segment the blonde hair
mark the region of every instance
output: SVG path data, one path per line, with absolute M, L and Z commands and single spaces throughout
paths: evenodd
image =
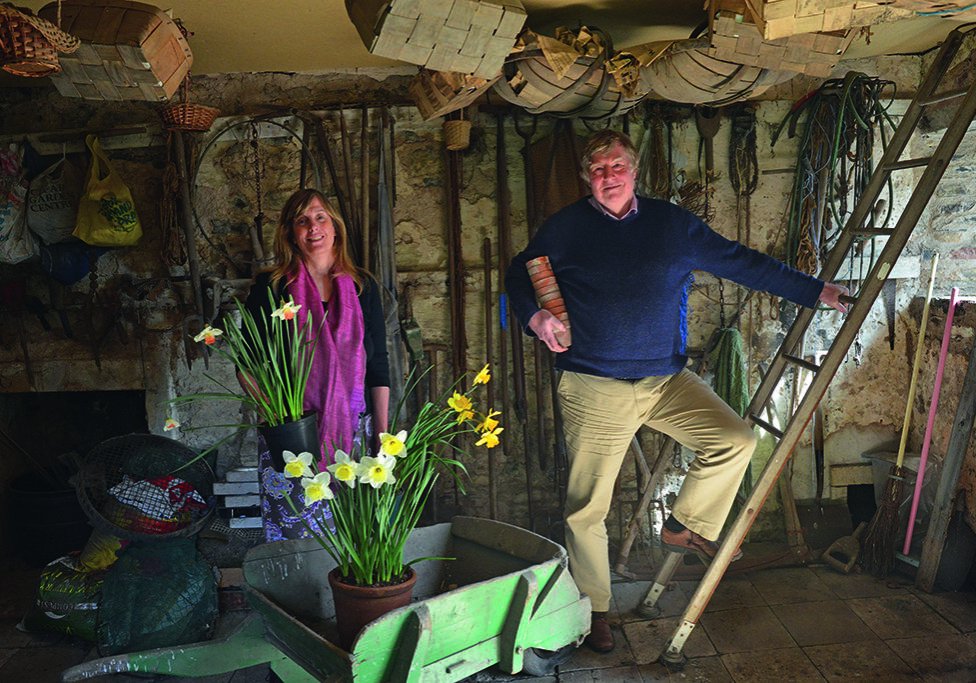
M 356 283 L 357 292 L 361 290 L 366 273 L 354 264 L 349 248 L 348 234 L 344 221 L 330 200 L 319 189 L 305 188 L 293 193 L 282 208 L 274 239 L 275 264 L 272 268 L 270 278 L 272 286 L 283 279 L 288 283 L 294 280 L 298 273 L 298 267 L 303 257 L 294 236 L 294 223 L 308 208 L 314 199 L 318 199 L 327 213 L 332 219 L 335 230 L 335 241 L 333 247 L 335 262 L 333 273 L 345 273 L 350 275 Z
M 636 172 L 638 165 L 638 152 L 634 144 L 628 136 L 620 132 L 609 129 L 603 129 L 590 136 L 585 144 L 581 154 L 580 163 L 580 174 L 588 187 L 590 183 L 589 170 L 595 156 L 607 153 L 615 144 L 619 144 L 631 162 Z

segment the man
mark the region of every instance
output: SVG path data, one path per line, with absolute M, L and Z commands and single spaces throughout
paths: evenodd
M 636 196 L 637 152 L 628 136 L 605 129 L 591 136 L 583 150 L 581 172 L 593 193 L 549 217 L 523 251 L 513 258 L 505 283 L 513 310 L 526 333 L 540 338 L 557 356 L 556 367 L 562 371 L 558 391 L 570 463 L 565 514 L 570 570 L 581 591 L 591 598 L 593 618 L 587 645 L 598 652 L 611 652 L 615 642 L 606 615 L 610 600 L 610 574 L 605 521 L 618 471 L 633 436 L 642 423 L 670 436 L 697 453 L 662 531 L 662 544 L 667 550 L 698 553 L 706 561 L 716 555 L 717 540 L 757 441 L 751 427 L 735 413 L 697 375 L 686 369 L 687 300 L 695 269 L 811 307 L 820 301 L 842 312 L 847 310 L 838 298 L 848 290 L 788 268 L 779 261 L 718 235 L 695 215 L 669 202 Z M 563 347 L 554 336 L 566 326 L 537 304 L 525 263 L 541 255 L 548 256 L 565 302 L 572 333 L 571 347 Z

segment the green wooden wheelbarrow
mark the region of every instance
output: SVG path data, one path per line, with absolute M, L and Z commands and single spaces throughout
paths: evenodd
M 405 548 L 406 558 L 436 556 L 452 559 L 425 561 L 413 566 L 418 573 L 413 602 L 366 625 L 348 652 L 338 647 L 331 592 L 326 575 L 335 565 L 328 553 L 310 538 L 258 545 L 247 552 L 243 565 L 246 595 L 254 612 L 224 639 L 92 660 L 62 672 L 62 681 L 76 681 L 116 672 L 146 672 L 188 677 L 210 676 L 266 663 L 285 681 L 355 681 L 359 683 L 382 683 L 416 681 L 455 682 L 496 664 L 505 672 L 547 675 L 569 658 L 590 629 L 590 599 L 580 594 L 568 571 L 566 549 L 543 537 L 509 524 L 471 517 L 456 517 L 451 523 L 416 529 Z

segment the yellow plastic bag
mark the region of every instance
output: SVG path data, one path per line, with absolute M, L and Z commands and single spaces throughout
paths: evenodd
M 96 136 L 88 134 L 86 141 L 92 155 L 92 162 L 86 178 L 84 193 L 79 203 L 76 226 L 73 235 L 89 245 L 108 247 L 132 246 L 138 243 L 142 235 L 142 230 L 130 192 L 106 157 Z

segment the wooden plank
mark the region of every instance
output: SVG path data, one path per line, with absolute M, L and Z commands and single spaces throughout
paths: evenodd
M 945 542 L 958 480 L 976 419 L 976 349 L 970 352 L 968 366 L 949 441 L 943 466 L 943 470 L 936 496 L 916 576 L 916 586 L 928 592 L 933 590 Z

